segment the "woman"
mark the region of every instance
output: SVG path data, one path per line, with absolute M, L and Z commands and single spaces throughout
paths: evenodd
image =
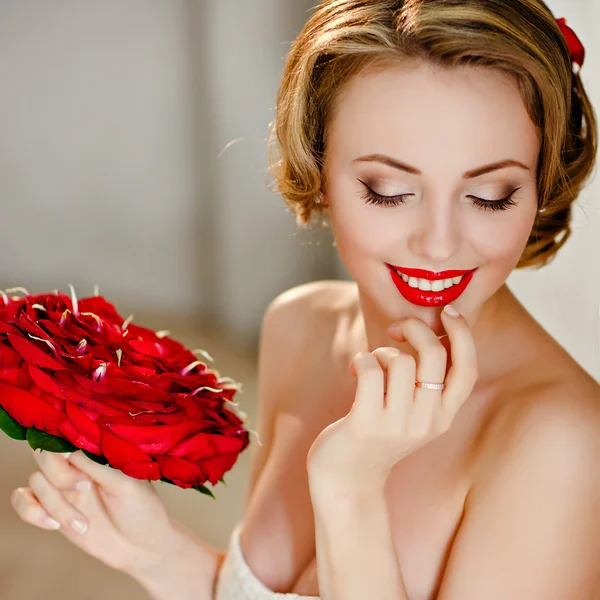
M 152 487 L 90 462 L 80 452 L 66 457 L 35 454 L 40 468 L 12 497 L 21 518 L 40 527 L 55 528 L 89 553 L 135 577 L 156 598 L 237 600 L 318 597 L 329 600 L 366 598 L 463 600 L 596 598 L 600 593 L 600 481 L 596 472 L 600 453 L 600 387 L 527 312 L 504 283 L 513 269 L 546 264 L 569 237 L 570 208 L 593 167 L 596 155 L 596 119 L 572 61 L 583 62 L 580 52 L 567 44 L 564 32 L 542 0 L 323 0 L 291 48 L 278 97 L 272 166 L 278 189 L 302 225 L 319 215 L 328 216 L 339 253 L 355 282 L 317 282 L 288 291 L 273 301 L 263 320 L 259 358 L 260 410 L 258 428 L 264 443 L 254 455 L 246 516 L 234 531 L 227 555 L 209 547 L 170 519 Z

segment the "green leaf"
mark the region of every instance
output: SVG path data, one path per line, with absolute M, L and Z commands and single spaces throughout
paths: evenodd
M 211 496 L 212 498 L 216 500 L 215 496 L 209 488 L 201 484 L 192 488 L 198 491 L 203 494 Z
M 104 465 L 108 465 L 108 460 L 103 456 L 96 455 L 86 450 L 82 449 L 82 452 L 91 460 L 99 464 Z
M 0 406 L 0 429 L 10 437 L 19 440 L 26 440 L 26 428 L 21 425 L 16 421 Z
M 214 499 L 216 499 L 214 495 L 210 489 L 205 486 L 201 484 L 200 485 L 190 488 L 200 492 L 200 493 L 211 496 Z M 172 485 L 176 485 L 175 483 L 168 479 L 164 477 L 163 477 L 159 480 L 161 481 Z
M 28 428 L 26 432 L 26 438 L 28 443 L 34 450 L 39 449 L 48 451 L 61 453 L 66 452 L 73 452 L 79 449 L 65 439 L 44 432 L 34 428 Z
M 225 483 L 224 477 L 223 477 L 219 479 L 219 482 L 223 483 L 223 485 L 227 486 L 226 481 Z

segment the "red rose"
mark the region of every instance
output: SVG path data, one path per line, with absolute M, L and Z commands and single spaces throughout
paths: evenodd
M 54 294 L 27 295 L 23 298 L 0 296 L 0 408 L 0 427 L 13 437 L 29 440 L 33 447 L 55 448 L 43 441 L 58 438 L 134 478 L 167 481 L 182 487 L 201 487 L 208 480 L 214 486 L 234 464 L 238 456 L 249 444 L 249 436 L 243 425 L 243 417 L 232 400 L 237 388 L 229 378 L 222 378 L 177 341 L 124 320 L 104 298 L 98 296 L 78 300 L 73 292 L 72 299 L 58 291 Z

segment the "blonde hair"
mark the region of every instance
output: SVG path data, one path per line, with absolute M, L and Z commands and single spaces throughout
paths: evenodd
M 350 78 L 367 67 L 401 59 L 421 59 L 443 67 L 470 65 L 488 66 L 513 76 L 517 83 L 529 115 L 542 137 L 538 169 L 538 213 L 527 244 L 516 268 L 545 265 L 570 236 L 571 206 L 594 167 L 597 150 L 597 124 L 595 114 L 578 73 L 574 73 L 568 47 L 551 11 L 541 0 L 362 0 L 322 0 L 290 49 L 278 92 L 276 118 L 271 125 L 268 153 L 276 190 L 282 195 L 300 226 L 307 226 L 315 216 L 323 216 L 326 210 L 317 200 L 322 190 L 326 127 L 336 98 Z

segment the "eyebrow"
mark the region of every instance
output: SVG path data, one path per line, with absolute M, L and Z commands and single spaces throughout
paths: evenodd
M 511 159 L 508 159 L 485 165 L 469 171 L 465 172 L 462 177 L 464 179 L 472 179 L 494 171 L 509 167 L 514 166 L 530 171 L 529 167 L 519 161 Z M 422 172 L 416 168 L 401 162 L 388 156 L 380 154 L 372 154 L 357 158 L 352 162 L 378 162 L 399 170 L 407 172 L 416 175 L 422 175 Z

